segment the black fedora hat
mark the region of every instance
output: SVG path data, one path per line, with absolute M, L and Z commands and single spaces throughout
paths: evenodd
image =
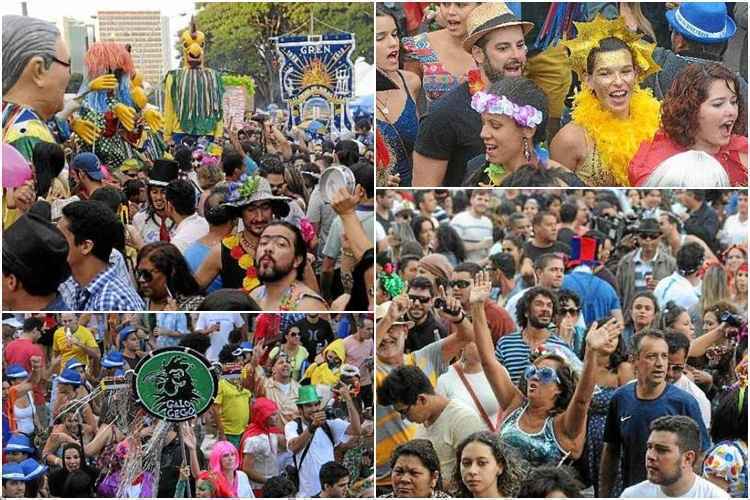
M 69 246 L 64 236 L 56 226 L 33 212 L 22 216 L 4 232 L 2 243 L 3 272 L 15 274 L 27 288 L 47 288 L 53 290 L 70 276 L 70 270 L 67 260 Z
M 163 187 L 168 185 L 172 181 L 178 179 L 179 169 L 179 165 L 175 160 L 161 159 L 156 159 L 148 174 L 149 178 L 148 183 L 150 185 Z

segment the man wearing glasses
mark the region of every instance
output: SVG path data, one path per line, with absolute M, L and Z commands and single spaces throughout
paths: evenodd
M 665 331 L 665 337 L 668 347 L 668 366 L 666 375 L 666 379 L 668 383 L 673 385 L 692 395 L 698 404 L 704 425 L 707 429 L 711 429 L 711 404 L 703 390 L 690 379 L 685 373 L 689 368 L 686 363 L 690 346 L 690 341 L 687 336 L 683 333 L 672 330 Z
M 635 293 L 645 290 L 653 291 L 659 281 L 673 273 L 676 268 L 676 263 L 669 253 L 660 248 L 660 235 L 659 222 L 655 219 L 647 218 L 640 221 L 637 233 L 637 248 L 624 256 L 620 261 L 617 267 L 616 276 L 623 310 L 629 310 Z
M 447 336 L 448 330 L 436 317 L 433 307 L 433 299 L 435 292 L 432 282 L 424 276 L 418 276 L 409 282 L 408 290 L 409 306 L 407 313 L 408 317 L 415 325 L 409 329 L 405 345 L 405 352 L 414 352 Z

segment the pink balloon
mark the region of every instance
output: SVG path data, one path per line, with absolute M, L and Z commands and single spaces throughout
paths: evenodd
M 3 162 L 2 173 L 3 174 L 2 183 L 3 188 L 12 188 L 21 186 L 28 180 L 32 179 L 32 170 L 27 160 L 13 147 L 3 142 L 2 149 L 2 158 Z

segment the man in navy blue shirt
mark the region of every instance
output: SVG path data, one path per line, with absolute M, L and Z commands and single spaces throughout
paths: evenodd
M 666 381 L 668 366 L 668 346 L 663 333 L 658 330 L 646 329 L 633 338 L 633 354 L 637 380 L 621 387 L 615 392 L 610 403 L 605 431 L 600 470 L 599 497 L 618 497 L 621 491 L 613 491 L 618 469 L 621 473 L 623 489 L 646 480 L 645 457 L 650 424 L 656 418 L 667 415 L 683 415 L 691 417 L 699 426 L 701 437 L 701 450 L 710 448 L 710 439 L 701 417 L 699 406 L 693 396 Z

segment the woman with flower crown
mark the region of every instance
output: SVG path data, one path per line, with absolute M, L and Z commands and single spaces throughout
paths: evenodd
M 551 184 L 566 186 L 582 186 L 583 184 L 557 162 L 549 160 L 549 156 L 542 143 L 545 137 L 548 114 L 547 98 L 541 88 L 529 79 L 520 78 L 505 78 L 493 83 L 487 92 L 479 91 L 472 95 L 471 108 L 480 113 L 482 122 L 481 137 L 485 146 L 485 162 L 483 166 L 472 170 L 466 182 L 466 186 L 500 186 L 512 181 L 515 176 L 526 170 L 545 172 L 545 177 L 556 180 Z M 470 171 L 475 160 L 471 160 L 467 166 Z
M 639 85 L 642 80 L 660 69 L 651 57 L 655 46 L 641 40 L 640 35 L 630 32 L 622 19 L 606 20 L 599 15 L 593 22 L 575 23 L 579 34 L 575 39 L 560 42 L 570 50 L 571 65 L 582 83 L 582 88 L 575 96 L 572 113 L 572 121 L 563 127 L 553 139 L 550 146 L 550 157 L 575 172 L 588 186 L 628 186 L 628 165 L 642 143 L 651 140 L 659 127 L 659 103 L 648 90 L 641 89 Z

